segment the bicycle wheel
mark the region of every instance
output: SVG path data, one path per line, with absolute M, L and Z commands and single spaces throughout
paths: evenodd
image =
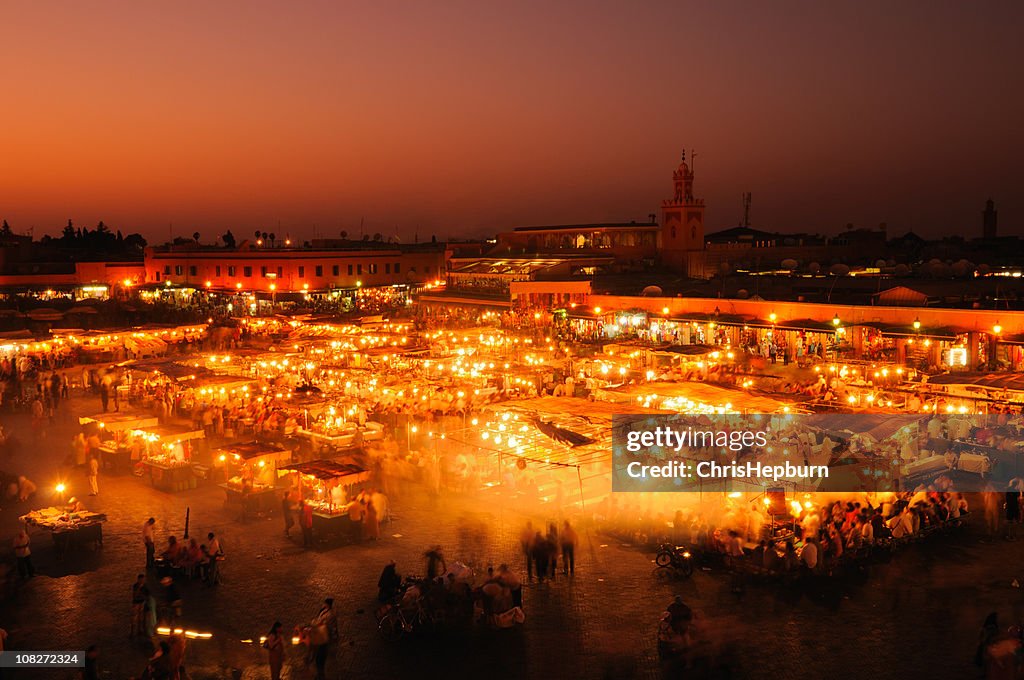
M 379 633 L 384 640 L 390 642 L 396 642 L 404 635 L 404 627 L 400 617 L 390 612 L 382 617 L 378 625 L 378 629 Z
M 655 561 L 659 567 L 666 567 L 670 565 L 672 561 L 672 555 L 667 551 L 662 551 L 657 554 Z
M 686 559 L 681 562 L 678 568 L 679 572 L 685 577 L 689 577 L 692 576 L 694 570 L 693 563 L 691 559 Z

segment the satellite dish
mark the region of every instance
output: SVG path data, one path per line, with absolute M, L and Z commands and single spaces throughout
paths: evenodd
M 845 276 L 849 274 L 850 270 L 849 266 L 839 263 L 831 266 L 829 270 L 829 273 L 835 276 Z

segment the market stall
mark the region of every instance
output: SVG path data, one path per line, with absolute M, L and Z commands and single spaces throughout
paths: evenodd
M 196 488 L 197 478 L 194 466 L 196 442 L 206 437 L 204 431 L 178 426 L 160 426 L 134 431 L 133 435 L 142 439 L 146 447 L 136 465 L 143 476 L 148 478 L 153 487 L 171 493 Z
M 296 477 L 294 485 L 298 490 L 299 496 L 313 508 L 313 531 L 318 540 L 337 541 L 353 541 L 361 531 L 360 524 L 349 519 L 349 504 L 355 496 L 354 487 L 369 480 L 369 472 L 357 465 L 330 460 L 315 460 L 307 462 L 278 467 L 279 475 L 293 473 Z
M 70 511 L 66 508 L 51 507 L 32 511 L 19 518 L 22 522 L 31 527 L 37 527 L 51 533 L 55 547 L 60 557 L 64 556 L 71 545 L 83 545 L 91 542 L 95 548 L 102 546 L 102 524 L 107 521 L 107 515 L 84 510 Z
M 267 512 L 273 510 L 277 502 L 276 494 L 277 472 L 280 466 L 291 462 L 292 451 L 274 443 L 254 441 L 223 446 L 215 455 L 215 464 L 222 467 L 225 481 L 219 485 L 225 492 L 225 505 L 242 508 L 243 513 L 254 512 Z

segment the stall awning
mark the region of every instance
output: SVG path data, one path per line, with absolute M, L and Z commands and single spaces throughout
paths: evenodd
M 718 350 L 716 348 L 708 345 L 700 344 L 693 344 L 691 345 L 672 345 L 656 349 L 652 351 L 653 354 L 671 356 L 704 356 Z
M 879 330 L 883 336 L 909 338 L 924 338 L 936 340 L 955 341 L 958 335 L 965 331 L 952 327 L 923 327 L 916 329 L 911 325 L 894 325 L 875 323 L 866 323 L 862 325 L 873 327 Z
M 694 312 L 669 316 L 669 321 L 690 323 L 697 322 L 711 322 L 723 325 L 738 326 L 749 325 L 751 320 L 750 317 L 734 314 L 727 314 L 701 313 Z
M 1024 375 L 1015 373 L 1011 374 L 997 373 L 978 373 L 965 372 L 944 374 L 930 377 L 928 381 L 929 385 L 971 385 L 994 389 L 1024 391 Z
M 344 483 L 348 485 L 363 482 L 369 480 L 369 472 L 359 466 L 352 464 L 340 463 L 335 461 L 323 459 L 279 467 L 278 471 L 295 471 L 301 474 L 313 476 L 320 480 L 334 480 L 344 478 Z
M 91 423 L 96 423 L 101 427 L 110 431 L 139 430 L 158 426 L 159 422 L 157 417 L 144 414 L 117 412 L 99 414 L 92 416 L 84 416 L 79 418 L 80 424 L 85 425 Z
M 250 442 L 240 443 L 222 447 L 222 451 L 247 461 L 266 456 L 277 456 L 281 454 L 287 454 L 291 452 L 282 447 L 267 443 L 254 441 Z
M 172 360 L 164 360 L 162 361 L 134 361 L 122 362 L 121 366 L 125 366 L 131 370 L 150 373 L 155 372 L 161 373 L 175 380 L 184 380 L 197 376 L 211 374 L 210 370 L 203 366 L 184 366 Z

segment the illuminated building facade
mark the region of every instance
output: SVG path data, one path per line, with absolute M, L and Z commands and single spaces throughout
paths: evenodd
M 443 244 L 426 244 L 406 245 L 382 244 L 378 247 L 310 248 L 275 248 L 255 246 L 243 241 L 236 249 L 182 246 L 147 248 L 145 254 L 145 281 L 150 284 L 168 285 L 224 292 L 243 290 L 312 293 L 341 289 L 369 288 L 404 284 L 417 286 L 445 279 L 446 250 Z

